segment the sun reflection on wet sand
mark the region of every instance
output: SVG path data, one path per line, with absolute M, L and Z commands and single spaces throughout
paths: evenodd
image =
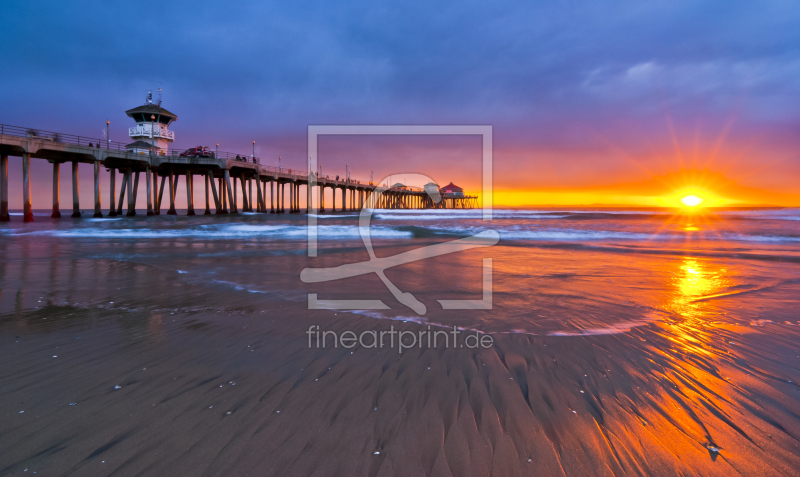
M 684 257 L 678 265 L 673 277 L 673 292 L 670 300 L 666 305 L 667 310 L 689 320 L 702 319 L 710 312 L 713 306 L 709 301 L 697 301 L 705 297 L 718 294 L 734 285 L 729 267 L 716 267 L 709 261 L 691 257 Z

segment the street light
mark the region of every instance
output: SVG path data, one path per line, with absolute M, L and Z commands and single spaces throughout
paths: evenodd
M 281 160 L 281 156 L 279 156 L 279 172 L 282 172 Z
M 215 157 L 219 158 L 218 157 L 218 149 L 219 143 L 216 143 L 215 153 Z
M 107 127 L 106 135 L 107 137 L 107 151 L 110 147 L 109 128 L 110 122 L 108 119 L 106 123 Z
M 255 163 L 255 145 L 256 141 L 254 139 L 253 142 L 253 147 L 252 162 Z

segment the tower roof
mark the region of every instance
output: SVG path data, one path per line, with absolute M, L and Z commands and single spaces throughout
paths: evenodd
M 441 190 L 450 190 L 455 192 L 459 192 L 463 191 L 463 189 L 452 182 L 449 183 L 449 184 L 441 188 Z
M 126 111 L 126 114 L 131 117 L 134 113 L 155 114 L 159 114 L 163 116 L 168 116 L 173 118 L 173 121 L 177 120 L 177 116 L 173 113 L 155 104 L 145 104 Z

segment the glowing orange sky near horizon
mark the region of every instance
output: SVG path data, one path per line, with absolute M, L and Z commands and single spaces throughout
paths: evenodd
M 704 200 L 699 207 L 752 206 L 768 205 L 790 207 L 800 206 L 800 165 L 791 154 L 791 148 L 756 148 L 752 144 L 728 143 L 723 138 L 710 137 L 705 143 L 693 146 L 691 153 L 685 153 L 678 140 L 653 144 L 650 151 L 627 152 L 625 148 L 600 143 L 580 149 L 548 148 L 516 149 L 495 145 L 493 165 L 493 207 L 582 206 L 682 207 L 681 198 L 694 194 Z M 451 181 L 464 188 L 468 195 L 483 196 L 480 137 L 462 138 L 387 139 L 378 137 L 367 140 L 360 138 L 330 138 L 320 143 L 323 175 L 343 175 L 345 163 L 349 165 L 353 179 L 368 181 L 372 171 L 376 182 L 390 176 L 392 183 L 408 179 L 408 185 L 423 186 L 407 176 L 420 170 L 443 186 Z M 31 159 L 31 169 L 34 209 L 47 209 L 51 203 L 52 170 L 50 164 L 41 159 Z M 21 209 L 20 159 L 13 157 L 9 161 L 9 206 L 13 209 Z M 81 183 L 80 195 L 82 208 L 90 207 L 93 200 L 91 165 L 82 163 L 79 167 Z M 71 195 L 71 177 L 61 169 L 61 201 L 63 208 Z M 101 191 L 104 208 L 108 200 L 108 172 L 101 170 Z M 186 202 L 185 186 L 182 180 L 176 192 L 176 207 L 183 208 Z M 195 204 L 204 201 L 201 179 L 195 178 Z M 283 167 L 298 168 L 304 166 L 299 159 L 284 158 Z M 145 194 L 139 193 L 137 208 L 145 207 Z M 274 165 L 265 158 L 264 165 Z M 300 197 L 304 206 L 304 190 Z

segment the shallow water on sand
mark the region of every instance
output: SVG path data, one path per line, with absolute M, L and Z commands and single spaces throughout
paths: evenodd
M 387 270 L 386 278 L 427 305 L 424 316 L 399 303 L 374 274 L 317 284 L 302 283 L 300 270 L 369 260 L 353 214 L 320 214 L 319 257 L 307 257 L 305 216 L 244 215 L 62 220 L 37 215 L 33 224 L 0 224 L 0 353 L 3 413 L 0 422 L 0 475 L 20 473 L 26 467 L 51 475 L 311 475 L 522 475 L 534 469 L 544 475 L 795 475 L 800 465 L 800 315 L 800 209 L 742 210 L 690 215 L 654 210 L 500 210 L 486 223 L 478 211 L 378 211 L 369 230 L 379 258 L 492 229 L 500 231 L 499 245 L 414 262 Z M 399 356 L 395 350 L 356 349 L 353 357 L 344 349 L 308 350 L 305 331 L 313 324 L 339 331 L 452 325 L 493 335 L 496 345 L 489 350 L 416 349 Z M 484 258 L 492 258 L 492 310 L 443 310 L 437 300 L 481 300 Z M 389 310 L 307 310 L 310 292 L 322 299 L 381 299 Z

